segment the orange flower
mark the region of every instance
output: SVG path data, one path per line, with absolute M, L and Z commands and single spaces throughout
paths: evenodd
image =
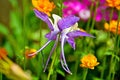
M 28 55 L 30 54 L 32 54 L 37 51 L 34 49 L 27 49 L 25 52 L 26 58 L 31 58 L 35 57 L 35 55 L 31 56 Z
M 116 33 L 117 23 L 117 21 L 116 20 L 112 20 L 111 22 L 110 20 L 110 24 L 106 23 L 104 25 L 105 29 L 110 31 L 114 33 Z M 118 34 L 120 34 L 120 22 L 119 20 L 118 29 Z
M 0 59 L 7 56 L 7 52 L 5 48 L 0 48 Z
M 120 9 L 120 0 L 106 0 L 108 6 L 112 7 L 116 7 L 119 11 Z
M 99 64 L 99 62 L 97 62 L 97 58 L 93 55 L 91 54 L 89 54 L 85 56 L 81 59 L 81 63 L 83 64 L 80 64 L 81 67 L 86 68 L 95 69 L 93 68 Z
M 46 13 L 49 17 L 50 15 L 50 13 L 55 7 L 54 3 L 49 1 L 50 0 L 32 0 L 32 3 L 34 7 L 40 11 Z

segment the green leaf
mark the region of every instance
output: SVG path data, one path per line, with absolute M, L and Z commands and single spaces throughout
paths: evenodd
M 65 77 L 65 73 L 62 71 L 58 69 L 56 70 L 57 72 L 58 73 Z
M 120 62 L 120 60 L 119 56 L 115 55 L 114 56 L 118 62 L 119 60 Z
M 6 28 L 7 27 L 2 24 L 0 24 L 0 33 L 4 35 L 8 35 L 9 34 L 9 30 Z

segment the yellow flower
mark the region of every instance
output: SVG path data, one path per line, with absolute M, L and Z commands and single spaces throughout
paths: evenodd
M 93 68 L 99 64 L 99 62 L 97 62 L 97 58 L 93 55 L 91 54 L 89 54 L 85 56 L 81 59 L 81 63 L 83 64 L 80 64 L 81 67 L 86 68 L 95 69 Z
M 55 7 L 54 3 L 49 1 L 50 0 L 32 0 L 32 3 L 34 7 L 40 11 L 46 13 L 49 17 L 50 15 L 50 13 Z
M 3 47 L 1 50 L 0 48 L 0 58 L 1 56 L 0 61 L 0 72 L 2 73 L 11 80 L 19 80 L 17 79 L 22 80 L 32 80 L 30 75 L 26 74 L 22 69 L 22 68 L 10 60 L 7 56 L 8 55 L 2 55 L 6 53 L 6 51 Z
M 108 6 L 112 7 L 116 7 L 119 11 L 120 9 L 120 0 L 106 0 Z
M 104 27 L 105 29 L 110 31 L 111 32 L 116 33 L 117 23 L 117 21 L 115 20 L 111 20 L 109 25 L 107 22 L 104 24 Z M 120 22 L 119 20 L 118 29 L 118 34 L 120 34 Z

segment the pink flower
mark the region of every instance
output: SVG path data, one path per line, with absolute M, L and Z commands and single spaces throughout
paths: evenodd
M 91 13 L 90 10 L 90 8 L 92 5 L 93 2 L 94 6 L 96 6 L 96 4 L 98 1 L 98 0 L 66 0 L 65 2 L 64 0 L 64 5 L 67 7 L 63 9 L 63 17 L 65 17 L 71 15 L 75 15 L 80 17 L 81 19 L 86 20 L 90 17 L 93 18 L 95 14 L 94 9 Z M 99 5 L 98 6 L 95 18 L 96 21 L 99 22 L 102 20 L 106 20 L 106 21 L 110 20 L 110 10 L 108 6 L 105 6 L 105 0 L 99 0 Z M 116 20 L 118 17 L 117 11 L 114 11 L 113 14 L 112 19 Z
M 79 1 L 77 0 L 68 0 L 64 2 L 64 5 L 67 7 L 63 9 L 63 16 L 65 17 L 71 15 L 77 15 L 81 18 L 84 19 L 85 16 L 85 19 L 89 18 L 88 14 L 89 16 L 89 11 L 86 5 L 85 5 Z M 86 16 L 87 14 L 87 18 Z
M 86 9 L 82 9 L 79 13 L 79 17 L 85 20 L 87 20 L 90 16 L 90 10 Z

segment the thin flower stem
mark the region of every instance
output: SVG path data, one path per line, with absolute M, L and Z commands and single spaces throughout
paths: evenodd
M 59 9 L 58 7 L 59 11 L 59 15 L 62 16 L 62 12 L 63 6 L 63 0 L 59 0 L 60 5 L 61 4 Z
M 103 62 L 102 66 L 103 64 L 103 69 L 101 71 L 101 79 L 103 79 L 104 75 L 105 68 L 106 64 L 106 56 L 105 58 L 104 56 Z
M 116 33 L 115 38 L 114 51 L 115 49 L 114 54 L 117 56 L 119 48 L 119 42 L 118 29 L 120 18 L 120 11 L 119 11 L 117 24 Z M 115 67 L 117 59 L 116 61 L 116 58 L 115 58 L 113 67 L 114 69 L 114 73 L 113 71 L 112 78 L 110 79 L 114 80 L 115 72 L 115 68 L 117 67 Z
M 112 66 L 113 64 L 112 65 L 113 59 L 113 53 L 110 60 L 110 68 L 107 79 L 110 80 L 111 78 L 112 67 L 113 68 Z M 110 22 L 112 19 L 113 14 L 114 10 L 113 7 L 110 14 L 110 19 L 109 23 L 110 23 Z M 109 31 L 108 34 L 108 38 L 110 38 L 110 25 L 109 25 L 108 30 Z
M 109 73 L 107 79 L 107 80 L 111 80 L 111 75 L 113 71 L 113 67 L 114 63 L 113 64 L 114 55 L 112 54 L 110 62 L 110 68 Z
M 112 8 L 110 15 L 110 19 L 109 23 L 110 23 L 110 22 L 112 19 L 113 14 L 114 10 L 114 8 Z M 110 25 L 109 25 L 108 30 L 109 31 L 108 34 L 108 38 L 110 38 Z
M 87 69 L 84 69 L 83 80 L 86 80 L 87 75 L 88 71 L 88 67 Z
M 0 80 L 2 80 L 2 73 L 0 73 Z
M 96 15 L 99 2 L 98 0 L 96 3 L 95 10 L 92 22 L 90 31 L 90 33 L 93 28 L 94 28 Z
M 26 6 L 26 0 L 24 0 L 23 3 L 23 32 L 24 36 L 23 34 L 24 39 L 23 37 L 24 40 L 24 44 L 23 42 L 24 46 L 25 47 L 26 43 L 26 35 L 25 34 L 26 32 L 25 25 L 26 27 L 25 22 L 26 22 L 25 19 L 26 13 L 26 9 L 24 9 L 24 6 Z M 23 63 L 24 67 L 23 65 L 25 71 L 26 63 L 26 58 L 24 54 L 24 64 Z M 25 49 L 24 47 L 24 52 L 25 54 Z
M 40 29 L 39 27 L 40 31 L 40 34 L 39 32 L 40 38 L 39 42 L 40 40 L 39 44 L 39 47 L 41 47 L 42 35 L 42 26 L 41 28 L 42 24 L 40 20 Z M 39 80 L 40 73 L 40 69 L 41 65 L 38 65 L 38 66 L 37 70 L 38 68 L 37 72 L 38 70 L 37 74 Z M 38 63 L 42 60 L 39 58 L 41 58 L 39 53 L 38 56 Z M 41 54 L 43 55 L 42 51 Z
M 74 80 L 76 80 L 76 77 L 78 69 L 79 62 L 78 57 L 77 57 L 75 65 L 74 74 Z
M 89 18 L 87 23 L 86 30 L 88 32 L 90 25 L 91 19 L 93 18 Z M 91 15 L 93 10 L 94 4 L 93 2 L 90 8 Z
M 57 54 L 58 53 L 54 52 L 53 58 L 49 71 L 47 78 L 47 80 L 50 80 L 50 77 L 53 71 L 53 66 L 57 56 Z M 50 55 L 51 57 L 52 52 L 56 50 L 56 46 L 58 45 L 59 38 L 59 34 L 56 39 L 56 41 L 54 47 L 55 45 L 54 50 L 51 51 Z M 48 63 L 49 59 L 49 57 L 47 61 Z M 47 63 L 46 64 L 47 66 Z M 45 72 L 45 69 L 44 70 Z
M 120 10 L 119 12 L 118 19 L 116 29 L 115 41 L 114 46 L 114 50 L 115 50 L 113 54 L 112 55 L 110 63 L 110 70 L 108 76 L 108 78 L 106 79 L 111 80 L 109 79 L 114 80 L 115 70 L 116 58 L 115 60 L 114 56 L 117 55 L 119 48 L 119 44 L 117 43 L 119 43 L 118 39 L 119 41 L 118 36 L 118 29 L 120 17 Z
M 98 8 L 99 1 L 96 2 L 95 11 L 94 11 L 94 15 L 92 20 L 92 23 L 90 28 L 90 30 L 89 29 L 86 30 L 90 31 L 90 34 L 93 29 L 95 24 L 95 18 L 96 18 L 97 8 Z M 87 46 L 87 44 L 86 43 L 84 43 L 85 44 L 85 47 L 87 47 L 87 52 L 89 52 L 90 44 Z M 91 42 L 92 39 L 89 39 L 89 42 Z M 92 6 L 94 6 L 94 3 L 92 3 Z M 87 40 L 87 38 L 85 38 Z M 90 24 L 88 25 L 89 26 Z M 88 22 L 89 23 L 89 22 Z M 86 48 L 85 48 L 86 49 Z

